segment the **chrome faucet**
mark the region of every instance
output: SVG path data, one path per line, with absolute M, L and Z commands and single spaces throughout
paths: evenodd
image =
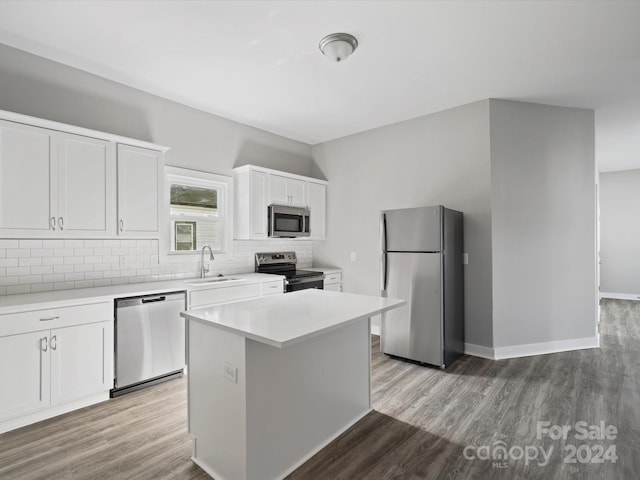
M 209 272 L 209 268 L 208 264 L 205 268 L 204 258 L 204 254 L 206 249 L 209 249 L 210 259 L 212 261 L 214 260 L 214 256 L 211 248 L 209 244 L 202 246 L 201 255 L 201 261 L 200 278 L 205 278 L 205 274 Z

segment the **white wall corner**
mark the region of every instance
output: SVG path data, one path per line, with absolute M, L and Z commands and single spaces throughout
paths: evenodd
M 465 354 L 478 357 L 483 358 L 494 360 L 495 358 L 495 353 L 494 349 L 489 347 L 467 343 L 465 343 Z
M 501 347 L 493 349 L 496 360 L 522 357 L 538 355 L 593 348 L 599 348 L 600 344 L 600 339 L 598 333 L 593 337 L 589 337 L 548 342 Z

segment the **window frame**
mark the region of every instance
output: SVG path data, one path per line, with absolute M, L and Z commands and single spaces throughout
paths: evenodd
M 218 208 L 221 212 L 224 224 L 224 230 L 222 238 L 222 250 L 213 251 L 217 258 L 232 258 L 233 254 L 233 178 L 229 176 L 172 166 L 165 166 L 165 192 L 162 211 L 165 220 L 160 241 L 161 251 L 169 262 L 182 262 L 191 259 L 199 260 L 200 250 L 190 251 L 173 251 L 171 241 L 173 224 L 171 215 L 170 190 L 171 184 L 191 185 L 201 187 L 217 189 Z

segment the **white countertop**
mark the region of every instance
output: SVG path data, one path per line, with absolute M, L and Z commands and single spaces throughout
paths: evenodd
M 208 323 L 215 327 L 270 345 L 281 348 L 341 327 L 364 318 L 404 305 L 407 301 L 372 296 L 313 289 L 306 290 L 248 300 L 240 302 L 213 306 L 182 313 L 185 318 Z
M 315 266 L 317 267 L 309 267 L 307 268 L 303 267 L 302 270 L 314 271 L 318 272 L 322 272 L 326 274 L 341 273 L 342 269 L 341 268 L 331 267 L 319 267 Z
M 111 301 L 115 298 L 156 294 L 177 291 L 197 290 L 228 287 L 243 284 L 258 283 L 275 280 L 279 276 L 254 273 L 245 273 L 234 275 L 226 275 L 231 278 L 242 278 L 243 282 L 227 282 L 194 285 L 187 283 L 198 279 L 183 279 L 168 281 L 139 283 L 113 286 L 78 289 L 4 296 L 0 296 L 0 314 L 16 313 L 29 310 L 53 308 L 61 306 L 68 306 L 105 301 Z

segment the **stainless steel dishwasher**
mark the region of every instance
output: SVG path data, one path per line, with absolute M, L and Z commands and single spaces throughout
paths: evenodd
M 117 396 L 183 375 L 185 364 L 185 323 L 179 312 L 186 310 L 186 293 L 182 291 L 145 296 L 115 299 L 115 378 L 114 387 L 111 391 L 111 397 Z

